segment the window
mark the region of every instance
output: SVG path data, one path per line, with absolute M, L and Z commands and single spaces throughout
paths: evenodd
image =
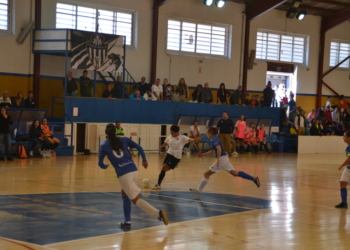
M 10 0 L 0 0 L 0 33 L 5 33 L 9 34 L 13 32 L 11 23 L 12 25 L 11 19 L 12 21 L 11 12 L 11 7 L 12 1 Z
M 99 8 L 92 8 L 83 6 L 73 5 L 69 4 L 57 3 L 56 8 L 56 29 L 63 29 L 65 28 L 70 29 L 75 29 L 88 31 L 95 32 L 97 24 L 98 26 L 98 31 L 101 33 L 113 34 L 126 36 L 126 45 L 134 46 L 135 42 L 133 42 L 134 37 L 133 32 L 133 22 L 134 18 L 132 12 L 122 12 L 98 9 Z
M 257 31 L 256 56 L 257 59 L 269 60 L 285 62 L 291 62 L 301 64 L 306 64 L 306 56 L 307 40 L 308 42 L 307 36 L 295 34 L 284 34 L 276 32 L 264 31 Z
M 220 24 L 212 24 L 198 23 L 191 21 L 178 20 L 174 19 L 169 19 L 168 22 L 167 47 L 168 52 L 178 54 L 191 55 L 197 54 L 210 55 L 216 57 L 229 57 L 229 41 L 230 25 Z
M 334 40 L 331 42 L 330 53 L 330 66 L 335 66 L 342 61 L 347 57 L 350 55 L 350 41 L 346 41 Z M 345 68 L 350 68 L 350 59 L 347 60 L 338 67 Z

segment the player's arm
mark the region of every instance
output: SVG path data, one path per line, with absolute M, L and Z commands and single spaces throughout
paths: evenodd
M 142 166 L 146 169 L 148 167 L 148 163 L 143 149 L 141 146 L 130 139 L 128 139 L 128 146 L 131 148 L 136 148 L 140 154 L 142 158 Z
M 220 158 L 222 150 L 220 145 L 218 145 L 216 146 L 217 152 L 217 168 L 219 166 Z
M 168 143 L 164 142 L 164 143 L 161 147 L 160 145 L 159 151 L 163 151 L 161 150 L 165 148 L 168 146 Z
M 99 155 L 99 159 L 98 164 L 101 169 L 107 169 L 108 167 L 108 165 L 104 164 L 103 161 L 106 154 L 105 153 L 103 149 L 102 148 L 102 144 L 101 146 Z
M 345 166 L 349 165 L 350 163 L 350 155 L 349 153 L 347 158 L 342 165 L 338 168 L 339 170 L 339 171 Z
M 211 150 L 209 151 L 208 151 L 205 153 L 198 153 L 197 156 L 200 157 L 208 155 L 213 154 L 213 151 Z

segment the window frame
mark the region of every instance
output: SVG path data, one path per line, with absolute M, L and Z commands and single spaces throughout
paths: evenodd
M 8 17 L 7 21 L 8 25 L 8 29 L 6 30 L 4 30 L 0 29 L 0 35 L 15 35 L 15 0 L 8 0 L 8 5 L 7 3 L 8 9 Z
M 78 14 L 78 6 L 83 7 L 89 8 L 93 8 L 96 10 L 95 21 L 97 21 L 98 17 L 98 10 L 108 11 L 112 11 L 115 13 L 119 12 L 120 13 L 131 14 L 132 18 L 131 25 L 132 25 L 131 30 L 131 43 L 130 45 L 126 45 L 126 48 L 131 49 L 135 49 L 136 51 L 138 44 L 138 36 L 137 38 L 138 30 L 138 11 L 119 8 L 113 7 L 111 6 L 94 4 L 84 3 L 76 1 L 70 1 L 60 0 L 56 2 L 55 7 L 55 27 L 57 30 L 57 4 L 61 4 L 74 5 L 76 6 L 75 15 L 75 29 L 77 29 L 78 25 L 77 21 L 78 17 L 77 12 Z M 58 28 L 61 29 L 70 29 L 68 28 Z
M 339 59 L 340 53 L 343 50 L 338 49 L 337 52 L 337 62 L 333 65 L 331 65 L 332 47 L 332 43 L 337 43 L 339 48 L 340 48 L 340 44 L 346 44 L 350 46 L 350 41 L 346 40 L 338 39 L 331 39 L 329 46 L 329 62 L 328 66 L 332 68 L 334 67 L 342 61 Z M 350 68 L 350 59 L 348 59 L 348 66 L 346 67 L 341 67 L 341 65 L 336 68 L 338 70 L 343 70 L 348 71 Z M 350 53 L 350 48 L 349 51 Z
M 258 37 L 258 33 L 265 33 L 277 35 L 279 36 L 279 51 L 278 56 L 279 60 L 275 60 L 267 59 L 267 53 L 266 51 L 266 55 L 265 59 L 256 57 L 256 60 L 262 62 L 266 62 L 268 61 L 282 63 L 288 63 L 301 66 L 307 67 L 309 62 L 309 46 L 310 36 L 308 35 L 293 33 L 271 30 L 261 29 L 257 29 L 256 36 L 256 45 L 255 43 L 256 56 L 258 53 L 257 47 Z M 284 61 L 280 60 L 282 56 L 281 52 L 283 43 L 282 45 L 282 36 L 291 36 L 294 38 L 303 38 L 304 40 L 304 50 L 303 61 L 302 63 L 290 61 Z M 294 44 L 291 49 L 294 50 Z M 291 55 L 293 58 L 293 53 Z
M 230 24 L 217 23 L 185 18 L 169 16 L 167 19 L 166 32 L 166 54 L 182 56 L 198 57 L 203 58 L 213 59 L 230 60 L 231 58 L 232 36 L 232 25 Z M 225 37 L 226 41 L 225 48 L 226 54 L 223 56 L 219 55 L 202 53 L 181 51 L 182 36 L 183 32 L 181 26 L 179 44 L 180 50 L 169 50 L 168 47 L 168 30 L 169 32 L 168 23 L 170 20 L 174 21 L 178 21 L 182 23 L 185 22 L 191 23 L 196 25 L 196 32 L 195 30 L 196 42 L 198 35 L 198 25 L 208 25 L 212 26 L 225 28 Z M 195 43 L 195 51 L 198 43 Z

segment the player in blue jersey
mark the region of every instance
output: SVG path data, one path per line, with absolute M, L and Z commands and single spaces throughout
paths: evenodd
M 122 197 L 125 221 L 118 224 L 123 228 L 131 228 L 131 220 L 130 216 L 131 212 L 131 201 L 136 205 L 146 212 L 157 217 L 167 225 L 168 223 L 168 219 L 165 210 L 158 210 L 144 200 L 140 198 L 139 194 L 141 190 L 136 183 L 138 180 L 138 170 L 132 159 L 132 157 L 128 148 L 136 148 L 142 157 L 142 164 L 144 168 L 148 168 L 148 163 L 142 147 L 134 142 L 130 139 L 125 137 L 118 137 L 115 135 L 116 127 L 112 124 L 108 124 L 105 131 L 108 138 L 101 145 L 98 164 L 103 170 L 110 166 L 103 163 L 104 157 L 107 156 L 115 170 L 121 187 L 122 187 L 121 194 Z
M 199 153 L 197 157 L 200 157 L 214 153 L 216 158 L 216 162 L 209 168 L 209 170 L 204 173 L 204 177 L 201 181 L 199 185 L 198 189 L 190 188 L 190 191 L 196 195 L 199 196 L 202 191 L 208 182 L 211 175 L 219 172 L 223 169 L 229 173 L 234 176 L 238 176 L 245 179 L 253 181 L 257 187 L 260 187 L 260 182 L 258 177 L 253 177 L 246 173 L 242 171 L 237 171 L 231 164 L 229 160 L 227 152 L 224 152 L 222 143 L 217 135 L 218 131 L 216 127 L 210 127 L 207 131 L 207 135 L 211 142 L 210 146 L 212 150 L 205 153 Z
M 347 197 L 347 186 L 350 181 L 350 131 L 348 131 L 344 133 L 344 137 L 343 138 L 344 142 L 348 145 L 345 152 L 347 157 L 343 164 L 339 167 L 339 172 L 344 166 L 345 168 L 343 171 L 340 182 L 340 190 L 341 198 L 342 202 L 334 207 L 339 208 L 348 208 Z

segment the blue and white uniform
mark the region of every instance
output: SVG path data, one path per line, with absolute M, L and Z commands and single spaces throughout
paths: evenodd
M 344 169 L 341 177 L 341 181 L 347 182 L 350 183 L 350 164 L 348 164 Z M 350 146 L 349 144 L 345 151 L 346 156 L 349 157 L 350 157 Z
M 215 158 L 218 158 L 217 151 L 217 146 L 220 146 L 221 150 L 221 154 L 219 157 L 219 165 L 217 168 L 217 162 L 213 163 L 209 170 L 216 173 L 221 171 L 223 169 L 230 173 L 231 170 L 235 170 L 235 169 L 230 162 L 228 156 L 228 154 L 224 151 L 222 143 L 219 138 L 218 136 L 214 136 L 211 140 L 211 142 L 210 146 L 213 151 L 215 155 Z
M 143 148 L 130 139 L 125 137 L 120 138 L 123 144 L 123 150 L 119 152 L 114 151 L 111 147 L 109 139 L 107 139 L 101 144 L 99 158 L 99 165 L 102 169 L 106 169 L 108 166 L 103 163 L 104 158 L 106 155 L 114 168 L 118 177 L 120 185 L 130 199 L 133 200 L 142 190 L 137 186 L 136 182 L 138 181 L 138 170 L 135 164 L 132 159 L 132 157 L 128 148 L 136 148 L 139 152 L 142 157 L 142 162 L 147 162 L 146 157 L 144 153 Z

